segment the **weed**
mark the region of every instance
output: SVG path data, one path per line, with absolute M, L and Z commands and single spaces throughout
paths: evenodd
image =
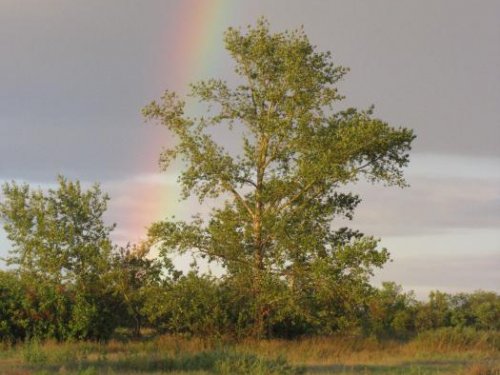
M 273 360 L 267 360 L 253 355 L 237 353 L 225 353 L 222 358 L 216 361 L 214 369 L 217 374 L 224 375 L 230 375 L 234 374 L 243 375 L 292 375 L 305 373 L 303 369 L 290 366 L 283 357 Z
M 23 348 L 23 357 L 24 361 L 28 364 L 34 365 L 38 365 L 47 362 L 47 355 L 44 351 L 38 339 L 34 338 L 25 342 Z

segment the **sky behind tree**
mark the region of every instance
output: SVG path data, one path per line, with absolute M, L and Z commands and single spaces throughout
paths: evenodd
M 499 291 L 500 243 L 500 92 L 500 3 L 496 1 L 294 1 L 192 0 L 139 2 L 126 0 L 105 1 L 3 0 L 0 7 L 0 181 L 20 180 L 41 187 L 51 186 L 58 173 L 90 183 L 98 180 L 112 197 L 108 219 L 119 224 L 114 237 L 119 242 L 134 241 L 144 236 L 146 224 L 173 214 L 184 219 L 200 209 L 195 201 L 179 202 L 175 168 L 160 175 L 157 160 L 161 147 L 174 144 L 165 129 L 144 124 L 139 109 L 167 89 L 185 93 L 189 82 L 214 77 L 236 83 L 231 62 L 224 49 L 222 37 L 227 26 L 244 27 L 264 15 L 276 31 L 304 26 L 306 33 L 319 50 L 332 50 L 334 62 L 352 69 L 339 87 L 346 99 L 339 107 L 367 108 L 374 103 L 376 116 L 395 126 L 412 127 L 417 135 L 407 174 L 410 189 L 388 188 L 362 183 L 352 188 L 364 198 L 351 225 L 380 238 L 395 259 L 376 275 L 375 281 L 393 280 L 423 296 L 431 289 L 455 291 L 490 289 Z M 0 231 L 0 255 L 5 255 L 9 245 Z M 216 136 L 231 148 L 235 140 L 222 133 Z

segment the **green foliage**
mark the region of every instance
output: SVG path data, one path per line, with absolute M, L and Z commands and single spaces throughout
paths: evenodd
M 100 290 L 96 290 L 92 292 L 76 292 L 74 300 L 72 302 L 72 315 L 68 325 L 71 338 L 80 339 L 84 339 L 105 340 L 111 337 L 111 335 L 120 322 L 120 316 L 119 312 L 123 307 L 122 301 L 114 296 L 111 291 L 107 292 Z
M 415 331 L 415 315 L 417 303 L 413 293 L 403 293 L 402 288 L 393 282 L 383 282 L 381 290 L 375 290 L 373 295 L 368 302 L 368 323 L 367 332 L 379 336 L 386 337 L 407 338 L 413 335 Z
M 493 292 L 477 291 L 469 294 L 463 293 L 452 295 L 437 291 L 430 292 L 428 302 L 417 302 L 412 292 L 404 293 L 398 284 L 385 282 L 380 290 L 374 290 L 372 297 L 368 301 L 363 322 L 365 329 L 365 334 L 373 334 L 380 337 L 406 339 L 422 334 L 429 335 L 451 334 L 464 335 L 464 339 L 474 337 L 474 331 L 499 331 L 498 319 L 500 312 L 500 296 Z M 442 339 L 449 343 L 454 341 L 447 336 Z
M 57 283 L 68 282 L 85 286 L 101 278 L 108 265 L 108 256 L 112 248 L 109 235 L 114 226 L 106 226 L 102 218 L 107 206 L 108 197 L 102 193 L 98 185 L 94 185 L 91 189 L 83 192 L 79 182 L 71 182 L 60 176 L 58 180 L 58 189 L 49 189 L 46 193 L 41 190 L 32 190 L 27 184 L 19 185 L 14 182 L 3 185 L 4 200 L 0 205 L 0 215 L 8 238 L 13 245 L 6 263 L 19 267 L 20 272 L 38 280 L 45 280 Z
M 449 326 L 451 322 L 450 320 L 451 316 L 450 305 L 450 296 L 445 293 L 437 291 L 429 293 L 429 303 L 423 306 L 418 310 L 416 319 L 417 329 L 421 331 L 428 329 L 434 329 L 440 327 Z
M 149 313 L 147 311 L 146 303 L 150 304 L 159 301 L 163 292 L 163 288 L 162 271 L 166 268 L 171 270 L 171 263 L 163 264 L 158 260 L 146 258 L 150 250 L 145 244 L 123 247 L 114 254 L 112 264 L 112 277 L 115 296 L 121 299 L 126 308 L 126 313 L 123 319 L 120 323 L 128 326 L 132 326 L 134 331 L 134 336 L 139 336 L 141 328 L 143 324 L 151 314 L 156 314 L 154 305 Z
M 61 285 L 57 285 L 47 282 L 34 282 L 29 279 L 21 278 L 13 272 L 0 271 L 0 340 L 16 341 L 31 337 L 43 338 L 50 337 L 58 339 L 68 338 L 68 324 L 71 308 L 71 296 Z
M 145 301 L 144 310 L 153 325 L 161 332 L 183 333 L 214 336 L 223 332 L 227 323 L 226 312 L 227 307 L 222 298 L 222 291 L 214 278 L 206 275 L 199 275 L 194 272 L 190 272 L 186 275 L 180 276 L 174 281 L 167 284 Z
M 208 105 L 210 109 L 204 117 L 189 117 L 184 112 L 185 103 L 173 92 L 166 92 L 159 103 L 153 102 L 142 110 L 145 118 L 160 122 L 178 139 L 177 145 L 161 154 L 160 163 L 165 170 L 174 159 L 182 159 L 187 168 L 179 176 L 184 196 L 195 195 L 201 202 L 209 198 L 228 197 L 223 207 L 214 208 L 207 222 L 196 216 L 191 223 L 170 221 L 157 222 L 149 230 L 151 240 L 159 244 L 163 254 L 193 251 L 224 266 L 229 277 L 241 279 L 236 284 L 247 286 L 241 291 L 248 298 L 256 335 L 260 336 L 269 331 L 269 323 L 283 304 L 277 294 L 282 291 L 281 282 L 288 288 L 287 297 L 300 320 L 315 320 L 319 327 L 331 317 L 329 305 L 316 315 L 316 307 L 333 299 L 342 300 L 349 295 L 347 306 L 363 298 L 373 268 L 382 266 L 388 259 L 388 251 L 378 248 L 378 241 L 355 231 L 344 228 L 335 230 L 331 222 L 338 217 L 351 218 L 360 197 L 342 191 L 343 186 L 356 182 L 360 177 L 390 185 L 405 186 L 402 170 L 409 161 L 408 151 L 414 136 L 410 129 L 394 128 L 373 116 L 372 109 L 363 112 L 352 108 L 335 113 L 332 108 L 341 98 L 335 86 L 348 70 L 333 64 L 330 53 L 317 52 L 302 30 L 272 34 L 266 21 L 261 19 L 245 33 L 231 28 L 225 34 L 226 48 L 235 62 L 235 71 L 243 82 L 233 89 L 221 80 L 202 81 L 191 86 L 191 96 Z M 240 153 L 236 156 L 214 141 L 212 128 L 235 132 L 241 140 Z M 348 323 L 336 318 L 338 327 Z
M 471 295 L 466 308 L 465 306 L 460 306 L 463 311 L 468 307 L 470 312 L 462 312 L 462 315 L 468 315 L 472 317 L 473 325 L 476 325 L 480 329 L 500 330 L 500 299 L 497 293 L 480 291 Z
M 0 271 L 0 341 L 13 341 L 19 338 L 24 339 L 25 335 L 26 315 L 25 317 L 23 303 L 26 296 L 22 286 L 19 284 L 18 280 L 14 274 L 9 272 Z
M 82 189 L 79 182 L 71 182 L 59 176 L 57 189 L 33 190 L 26 184 L 7 183 L 3 187 L 4 200 L 0 204 L 0 218 L 3 222 L 7 237 L 13 245 L 6 263 L 16 266 L 16 275 L 4 273 L 0 285 L 3 294 L 8 293 L 10 306 L 3 306 L 4 310 L 13 310 L 12 303 L 17 307 L 9 319 L 10 331 L 4 335 L 13 339 L 29 337 L 65 339 L 70 338 L 108 338 L 116 325 L 113 312 L 120 309 L 111 299 L 110 273 L 112 245 L 109 235 L 114 226 L 105 226 L 103 219 L 108 199 L 96 184 L 86 191 Z M 19 288 L 26 294 L 19 299 Z M 13 286 L 11 278 L 16 278 L 17 286 Z M 4 330 L 5 323 L 0 323 L 0 329 Z

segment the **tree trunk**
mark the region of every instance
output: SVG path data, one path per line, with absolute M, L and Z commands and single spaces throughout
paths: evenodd
M 261 217 L 259 214 L 254 220 L 253 230 L 254 229 L 255 252 L 254 261 L 255 259 L 253 287 L 255 306 L 254 326 L 254 335 L 258 340 L 265 336 L 267 331 L 266 326 L 266 315 L 267 315 L 265 302 L 263 298 L 263 280 L 265 271 L 264 256 L 264 248 L 262 238 L 262 230 Z M 257 212 L 259 212 L 259 203 L 257 206 Z
M 263 338 L 266 334 L 266 307 L 263 298 L 263 279 L 265 271 L 264 255 L 264 245 L 262 236 L 263 204 L 263 199 L 262 195 L 264 180 L 264 176 L 267 153 L 268 141 L 266 137 L 262 136 L 259 141 L 259 152 L 257 164 L 257 176 L 255 194 L 255 210 L 253 220 L 254 241 L 255 251 L 255 271 L 253 283 L 254 285 L 255 314 L 254 319 L 254 334 L 257 339 Z
M 133 335 L 137 338 L 141 337 L 141 320 L 140 316 L 136 315 L 135 314 L 134 320 L 135 322 Z

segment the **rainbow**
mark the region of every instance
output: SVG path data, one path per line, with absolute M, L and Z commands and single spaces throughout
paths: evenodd
M 175 91 L 182 96 L 186 94 L 190 83 L 203 79 L 216 77 L 218 63 L 223 53 L 223 33 L 231 21 L 235 2 L 231 0 L 179 0 L 176 7 L 174 21 L 166 25 L 163 40 L 176 40 L 166 51 L 169 56 L 164 56 L 158 63 L 155 74 L 159 77 L 167 78 L 169 86 L 164 89 Z M 131 211 L 133 216 L 129 219 L 124 228 L 127 233 L 127 237 L 136 241 L 145 237 L 146 229 L 152 222 L 175 215 L 181 217 L 185 217 L 184 213 L 192 210 L 186 206 L 186 202 L 179 203 L 180 190 L 174 183 L 171 176 L 164 174 L 150 181 L 137 181 L 129 191 L 131 197 L 142 204 L 136 204 Z M 148 160 L 158 160 L 157 148 L 151 147 L 145 151 Z M 169 147 L 168 141 L 161 146 Z
M 222 39 L 227 23 L 231 18 L 231 12 L 235 0 L 179 0 L 177 22 L 166 30 L 172 35 L 178 35 L 173 49 L 176 61 L 175 82 L 176 89 L 181 92 L 186 90 L 188 84 L 199 79 L 205 79 L 210 77 L 210 73 L 213 73 L 218 57 L 222 54 L 223 44 Z M 166 74 L 163 69 L 162 74 Z M 173 72 L 168 72 L 169 76 Z

